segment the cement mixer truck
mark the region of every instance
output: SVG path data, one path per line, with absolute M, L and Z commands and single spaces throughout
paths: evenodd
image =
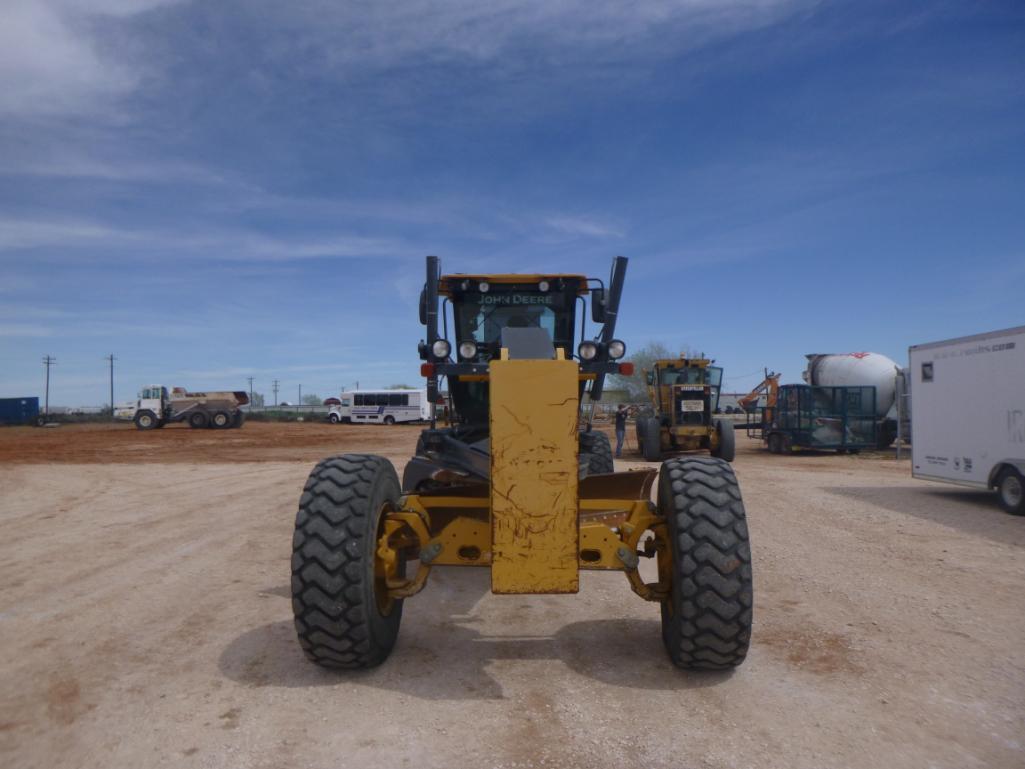
M 124 417 L 132 419 L 139 430 L 146 430 L 163 427 L 167 424 L 177 422 L 187 422 L 191 428 L 207 428 L 224 429 L 242 426 L 245 415 L 240 407 L 249 403 L 248 393 L 241 391 L 220 391 L 190 392 L 181 387 L 172 388 L 170 393 L 165 385 L 148 385 L 141 390 L 134 408 L 129 412 L 124 412 Z
M 899 413 L 901 401 L 897 393 L 904 392 L 903 383 L 904 372 L 893 360 L 881 354 L 869 352 L 858 352 L 845 354 L 807 354 L 808 363 L 802 377 L 807 384 L 817 386 L 875 387 L 875 410 L 877 422 L 878 447 L 883 448 L 890 446 L 898 434 L 898 422 L 903 415 Z

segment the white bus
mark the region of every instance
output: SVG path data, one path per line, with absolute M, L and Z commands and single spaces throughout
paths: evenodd
M 426 421 L 430 419 L 430 406 L 425 388 L 418 390 L 367 390 L 343 392 L 339 397 L 341 403 L 330 407 L 328 418 L 331 423 L 376 423 L 391 424 L 406 422 Z

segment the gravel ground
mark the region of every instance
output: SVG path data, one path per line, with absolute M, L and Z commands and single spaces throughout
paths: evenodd
M 622 575 L 584 572 L 579 596 L 492 596 L 484 569 L 437 569 L 424 593 L 406 602 L 399 646 L 384 667 L 355 675 L 326 673 L 306 663 L 294 638 L 288 595 L 290 539 L 296 501 L 314 457 L 373 447 L 402 466 L 416 437 L 415 429 L 248 424 L 240 431 L 98 429 L 0 430 L 0 765 L 7 767 L 659 767 L 1025 767 L 1025 519 L 1004 515 L 989 495 L 910 480 L 908 462 L 873 456 L 772 456 L 742 438 L 736 465 L 749 513 L 755 564 L 755 633 L 749 660 L 733 674 L 689 674 L 673 669 L 660 645 L 658 607 L 635 598 Z

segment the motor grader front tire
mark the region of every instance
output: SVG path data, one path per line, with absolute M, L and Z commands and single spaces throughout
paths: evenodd
M 375 562 L 382 513 L 400 497 L 399 481 L 391 462 L 377 455 L 347 454 L 322 460 L 309 475 L 300 500 L 293 541 L 291 589 L 295 628 L 306 658 L 326 668 L 355 669 L 375 667 L 386 659 L 395 645 L 401 619 L 402 601 L 389 599 L 383 579 L 375 575 Z M 405 573 L 404 562 L 399 562 L 399 576 Z
M 752 577 L 750 545 L 745 512 L 738 484 L 730 464 L 719 458 L 695 456 L 671 459 L 662 464 L 659 478 L 658 505 L 667 522 L 671 567 L 670 596 L 662 602 L 662 633 L 665 646 L 673 663 L 681 668 L 697 670 L 724 670 L 736 667 L 744 661 L 750 644 L 752 617 Z
M 588 475 L 615 473 L 613 453 L 610 440 L 606 433 L 599 431 L 581 432 L 579 448 L 580 453 L 589 455 L 588 462 Z

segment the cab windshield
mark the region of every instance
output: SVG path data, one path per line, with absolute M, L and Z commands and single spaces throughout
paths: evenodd
M 463 295 L 453 308 L 458 342 L 473 340 L 479 347 L 497 348 L 504 328 L 542 328 L 547 331 L 554 345 L 572 349 L 575 297 L 572 293 L 513 291 L 502 293 L 470 293 Z

